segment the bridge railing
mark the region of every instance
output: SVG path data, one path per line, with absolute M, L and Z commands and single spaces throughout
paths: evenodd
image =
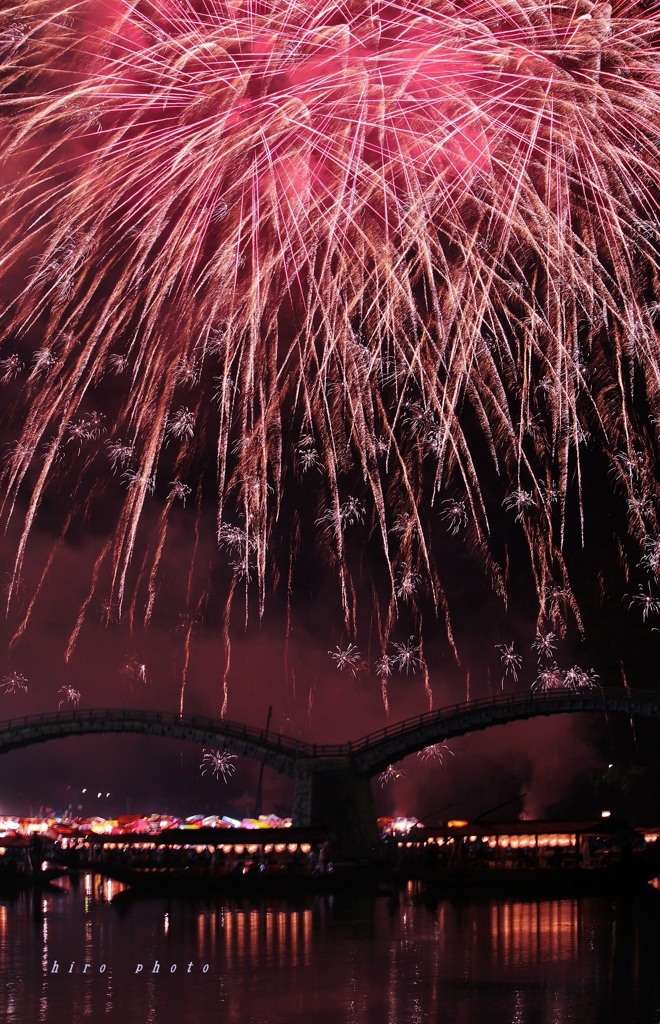
M 192 729 L 215 734 L 219 739 L 223 736 L 252 742 L 264 748 L 299 757 L 320 758 L 344 757 L 363 752 L 385 740 L 395 738 L 414 729 L 462 715 L 472 715 L 481 709 L 491 712 L 500 708 L 510 708 L 526 704 L 543 705 L 557 709 L 558 703 L 582 703 L 586 700 L 604 704 L 608 701 L 660 701 L 660 694 L 653 691 L 633 691 L 626 689 L 597 689 L 590 690 L 559 690 L 543 693 L 524 691 L 462 702 L 425 712 L 372 732 L 358 739 L 340 744 L 312 744 L 294 737 L 230 721 L 203 716 L 133 709 L 67 709 L 15 718 L 0 722 L 0 736 L 18 730 L 47 728 L 51 726 L 79 723 L 92 725 L 95 720 L 101 719 L 105 722 L 156 724 L 167 727 Z
M 403 720 L 391 726 L 384 727 L 347 744 L 350 753 L 358 753 L 387 739 L 394 738 L 417 727 L 422 727 L 444 719 L 454 718 L 463 714 L 471 714 L 480 709 L 488 710 L 518 706 L 528 704 L 555 706 L 558 701 L 577 702 L 587 699 L 622 698 L 649 697 L 653 694 L 626 690 L 606 690 L 598 688 L 591 690 L 558 690 L 540 693 L 526 691 L 481 698 L 445 706 Z
M 280 733 L 226 720 L 215 719 L 205 716 L 190 714 L 181 715 L 170 712 L 151 711 L 142 709 L 67 709 L 18 717 L 0 722 L 0 734 L 33 729 L 48 731 L 49 726 L 68 725 L 93 725 L 95 721 L 114 722 L 120 725 L 136 721 L 145 725 L 156 724 L 176 729 L 183 728 L 218 734 L 219 740 L 222 736 L 254 743 L 259 746 L 303 757 L 333 757 L 345 756 L 347 751 L 346 744 L 314 744 Z
M 302 755 L 313 756 L 314 745 L 296 738 L 238 723 L 196 715 L 179 715 L 175 713 L 132 709 L 69 709 L 13 718 L 0 722 L 0 732 L 5 733 L 27 729 L 78 723 L 90 725 L 99 720 L 121 724 L 131 722 L 140 722 L 146 725 L 152 723 L 175 728 L 188 728 L 215 733 L 289 751 L 296 751 Z

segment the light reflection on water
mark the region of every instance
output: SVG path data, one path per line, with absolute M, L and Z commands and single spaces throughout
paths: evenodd
M 660 891 L 622 900 L 600 899 L 442 901 L 432 906 L 414 900 L 412 888 L 392 899 L 342 896 L 256 902 L 245 900 L 140 899 L 89 874 L 61 894 L 25 894 L 12 901 L 0 900 L 0 1021 L 4 1024 L 71 1024 L 82 1020 L 158 1024 L 217 1021 L 229 1024 L 565 1024 L 657 1024 L 660 1020 L 660 973 L 657 968 L 660 928 Z

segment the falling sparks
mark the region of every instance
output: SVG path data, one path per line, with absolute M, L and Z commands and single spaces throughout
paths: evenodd
M 529 492 L 519 488 L 506 497 L 503 503 L 504 509 L 516 511 L 515 521 L 521 523 L 525 517 L 525 514 L 538 507 L 533 495 Z
M 295 587 L 295 571 L 282 572 L 283 559 L 326 566 L 337 592 L 338 628 L 363 645 L 361 621 L 386 623 L 378 645 L 413 630 L 416 639 L 387 650 L 390 668 L 408 675 L 423 665 L 421 642 L 442 624 L 447 647 L 456 650 L 443 578 L 451 576 L 446 555 L 459 533 L 497 597 L 507 601 L 509 550 L 493 529 L 502 514 L 524 545 L 538 600 L 538 618 L 563 639 L 570 616 L 582 628 L 564 553 L 569 542 L 583 544 L 591 523 L 583 491 L 585 450 L 603 456 L 605 480 L 626 513 L 619 540 L 643 554 L 639 566 L 657 577 L 658 445 L 660 357 L 657 343 L 660 249 L 660 85 L 657 8 L 583 2 L 574 8 L 533 0 L 455 4 L 412 0 L 380 9 L 313 0 L 309 4 L 117 2 L 103 17 L 92 2 L 8 3 L 0 14 L 0 71 L 3 81 L 0 216 L 0 378 L 3 389 L 3 434 L 10 448 L 0 476 L 2 530 L 23 514 L 7 601 L 13 609 L 31 536 L 45 523 L 62 538 L 102 510 L 108 564 L 89 581 L 112 609 L 151 619 L 168 546 L 181 560 L 216 542 L 226 663 L 232 602 L 238 592 L 261 619 L 269 591 Z M 643 588 L 629 600 L 645 620 L 660 612 L 660 598 Z M 360 606 L 371 568 L 379 582 L 366 615 Z M 517 680 L 518 655 L 503 653 L 504 672 Z M 170 517 L 195 522 L 192 530 L 167 530 Z M 70 493 L 75 507 L 59 513 L 56 494 Z M 204 515 L 186 499 L 193 491 L 204 496 Z M 548 661 L 555 651 L 550 644 L 534 653 Z
M 578 666 L 574 666 L 567 670 L 564 677 L 566 687 L 571 690 L 576 691 L 598 690 L 600 688 L 599 683 L 599 677 L 593 669 L 584 670 Z
M 413 602 L 415 598 L 422 582 L 422 576 L 417 572 L 410 569 L 406 569 L 399 574 L 395 592 L 397 597 L 405 601 Z
M 365 513 L 365 509 L 361 502 L 354 497 L 349 496 L 348 499 L 336 508 L 332 507 L 327 509 L 322 516 L 317 519 L 317 525 L 330 525 L 335 527 L 338 531 L 342 531 L 352 526 L 361 525 L 364 521 Z
M 306 435 L 301 438 L 296 447 L 295 454 L 296 467 L 300 473 L 306 473 L 312 470 L 322 470 L 322 464 L 313 436 Z

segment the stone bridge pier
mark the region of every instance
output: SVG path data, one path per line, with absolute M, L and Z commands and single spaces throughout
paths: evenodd
M 350 858 L 366 857 L 377 843 L 377 822 L 370 779 L 357 773 L 349 757 L 330 758 L 299 758 L 295 767 L 295 782 L 292 825 L 326 830 L 336 836 L 339 855 Z

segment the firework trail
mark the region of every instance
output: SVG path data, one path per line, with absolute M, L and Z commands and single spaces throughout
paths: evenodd
M 657 425 L 660 420 L 658 196 L 660 192 L 660 20 L 656 4 L 483 0 L 378 2 L 167 0 L 80 2 L 23 0 L 0 13 L 0 380 L 9 448 L 0 480 L 2 521 L 23 516 L 9 601 L 14 601 L 30 535 L 49 496 L 70 494 L 83 522 L 101 501 L 118 511 L 95 565 L 92 589 L 105 588 L 104 607 L 113 617 L 151 615 L 171 515 L 193 516 L 216 541 L 228 604 L 240 594 L 263 615 L 268 588 L 296 588 L 289 553 L 322 550 L 338 584 L 347 643 L 357 639 L 359 556 L 366 544 L 379 560 L 378 614 L 382 654 L 413 629 L 421 646 L 424 617 L 441 618 L 454 645 L 440 566 L 454 544 L 475 551 L 496 592 L 505 598 L 507 559 L 495 534 L 503 516 L 525 543 L 538 597 L 538 622 L 562 637 L 567 614 L 580 620 L 563 554 L 569 521 L 584 537 L 590 512 L 584 489 L 587 455 L 598 451 L 626 508 L 627 536 L 650 559 L 658 532 Z M 212 517 L 184 506 L 193 489 L 214 507 Z M 220 617 L 225 644 L 224 711 L 229 660 L 229 609 Z M 230 531 L 243 531 L 235 556 L 223 561 Z M 640 594 L 642 613 L 657 610 Z

